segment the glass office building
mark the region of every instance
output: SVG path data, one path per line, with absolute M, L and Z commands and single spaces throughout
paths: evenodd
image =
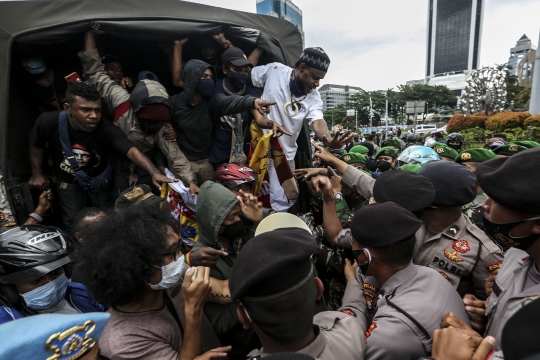
M 302 34 L 302 38 L 304 37 L 302 19 L 302 12 L 292 1 L 288 0 L 256 0 L 256 6 L 257 14 L 266 15 L 272 16 L 287 20 L 296 26 Z
M 482 25 L 483 7 L 485 0 L 429 0 L 427 44 L 427 56 L 426 77 L 431 78 L 437 75 L 457 73 L 472 70 L 478 68 Z

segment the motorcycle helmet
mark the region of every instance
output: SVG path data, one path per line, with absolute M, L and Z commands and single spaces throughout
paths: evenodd
M 398 166 L 401 166 L 403 164 L 424 164 L 431 161 L 436 161 L 441 159 L 435 150 L 425 146 L 410 146 L 403 151 L 398 158 Z

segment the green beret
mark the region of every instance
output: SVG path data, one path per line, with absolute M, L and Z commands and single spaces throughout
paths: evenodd
M 382 145 L 383 147 L 394 146 L 400 149 L 401 149 L 402 145 L 400 141 L 397 139 L 391 138 L 393 139 L 387 139 L 382 142 Z
M 355 164 L 357 163 L 366 164 L 366 158 L 362 155 L 363 154 L 350 152 L 345 154 L 341 156 L 340 157 L 339 159 L 347 163 L 348 164 Z
M 508 143 L 508 144 L 501 146 L 498 147 L 492 150 L 492 152 L 498 155 L 512 156 L 513 155 L 519 152 L 523 151 L 528 150 L 528 148 L 523 146 L 518 145 L 514 143 Z
M 517 144 L 517 145 L 525 147 L 529 149 L 532 148 L 540 147 L 540 143 L 534 141 L 528 140 L 523 140 L 519 141 L 512 141 L 513 144 Z
M 420 169 L 421 169 L 422 165 L 416 164 L 404 164 L 398 169 L 403 170 L 404 170 L 415 173 L 417 174 Z
M 367 154 L 369 151 L 370 150 L 366 147 L 362 145 L 354 145 L 349 151 L 349 153 L 354 153 Z
M 433 149 L 434 149 L 440 146 L 447 145 L 444 143 L 439 142 L 435 142 L 430 145 L 428 146 Z
M 496 155 L 491 151 L 487 149 L 479 148 L 469 149 L 461 152 L 455 158 L 455 162 L 459 163 L 470 162 L 482 162 L 490 160 L 496 158 Z
M 376 154 L 375 159 L 376 159 L 380 156 L 390 156 L 394 158 L 396 158 L 398 153 L 396 149 L 392 147 L 388 146 L 386 147 L 382 147 Z
M 439 156 L 455 159 L 458 155 L 458 152 L 444 144 L 439 143 L 439 145 L 433 147 L 433 150 L 435 150 Z

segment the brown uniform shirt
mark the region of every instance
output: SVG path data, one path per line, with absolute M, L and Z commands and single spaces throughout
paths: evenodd
M 396 273 L 385 282 L 377 295 L 376 311 L 369 329 L 366 333 L 366 359 L 388 360 L 401 359 L 416 359 L 429 356 L 431 352 L 433 331 L 439 329 L 442 316 L 449 312 L 453 312 L 470 325 L 462 300 L 453 287 L 434 270 L 421 266 L 411 264 Z
M 362 287 L 357 280 L 353 279 L 348 281 L 342 304 L 344 305 L 337 311 L 328 311 L 317 314 L 313 319 L 316 338 L 311 344 L 297 352 L 309 355 L 322 360 L 329 360 L 333 359 L 346 360 L 363 360 L 366 347 L 363 334 L 366 332 L 366 306 Z M 250 360 L 260 359 L 271 354 L 266 354 L 262 349 L 253 351 L 248 355 Z
M 533 259 L 525 252 L 518 249 L 512 248 L 507 251 L 504 261 L 493 286 L 493 291 L 488 300 L 488 306 L 486 310 L 486 315 L 488 319 L 485 336 L 491 335 L 495 337 L 497 341 L 495 349 L 501 351 L 502 335 L 503 329 L 509 319 L 529 301 L 540 295 L 540 284 L 531 287 L 523 291 L 530 267 L 535 265 Z
M 461 296 L 471 293 L 481 300 L 486 300 L 485 285 L 485 280 L 492 272 L 500 267 L 504 257 L 502 250 L 482 231 L 472 224 L 470 220 L 462 213 L 459 218 L 445 230 L 426 239 L 427 228 L 424 223 L 416 233 L 417 239 L 413 261 L 416 264 L 430 267 L 436 270 L 456 288 Z

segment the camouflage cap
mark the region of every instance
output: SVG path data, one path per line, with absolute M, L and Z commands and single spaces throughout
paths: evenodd
M 461 152 L 455 158 L 455 162 L 459 163 L 470 162 L 482 162 L 490 160 L 496 158 L 496 155 L 491 151 L 487 149 L 479 148 L 469 149 Z
M 355 164 L 357 163 L 366 164 L 366 159 L 362 154 L 358 153 L 351 152 L 345 154 L 341 156 L 340 157 L 339 159 L 347 163 L 348 164 Z
M 492 152 L 498 155 L 511 156 L 519 152 L 523 151 L 528 150 L 528 148 L 523 146 L 518 145 L 514 143 L 509 143 L 503 146 L 500 146 L 492 150 Z
M 398 151 L 394 148 L 390 146 L 385 146 L 387 147 L 382 147 L 376 154 L 375 159 L 376 159 L 380 156 L 390 156 L 394 158 L 396 158 L 398 153 Z

